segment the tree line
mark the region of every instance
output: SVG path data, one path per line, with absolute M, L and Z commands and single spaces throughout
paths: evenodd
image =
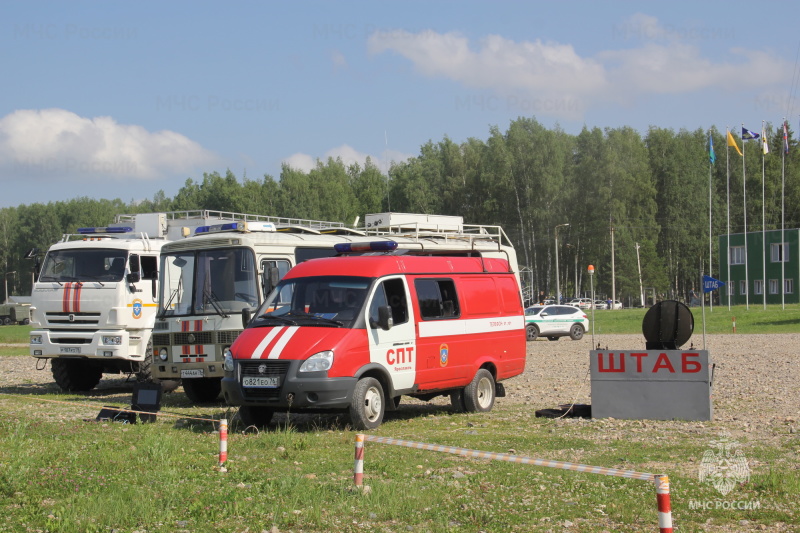
M 505 131 L 492 126 L 486 139 L 470 138 L 460 144 L 447 137 L 423 144 L 418 155 L 382 171 L 373 163 L 345 165 L 339 158 L 320 162 L 309 172 L 284 165 L 277 180 L 268 174 L 257 180 L 236 177 L 231 171 L 205 173 L 201 180 L 188 179 L 172 199 L 159 190 L 151 200 L 129 202 L 82 197 L 64 201 L 0 208 L 0 263 L 3 273 L 17 272 L 7 278 L 11 294 L 30 294 L 32 262 L 23 257 L 33 247 L 43 250 L 78 227 L 108 225 L 116 214 L 204 209 L 353 223 L 357 216 L 388 211 L 462 216 L 465 223 L 501 225 L 517 249 L 523 282 L 531 294 L 555 295 L 557 262 L 561 293 L 568 296 L 587 295 L 590 287 L 587 266 L 592 263 L 596 271 L 591 281 L 598 296 L 611 297 L 613 284 L 616 298 L 637 305 L 642 285 L 670 298 L 683 299 L 690 289 L 699 287 L 700 273 L 709 273 L 709 202 L 711 198 L 712 276 L 719 277 L 719 252 L 716 236 L 728 233 L 728 211 L 731 234 L 744 231 L 746 194 L 747 231 L 762 231 L 762 204 L 766 213 L 765 230 L 781 228 L 781 194 L 785 194 L 785 228 L 796 228 L 800 223 L 800 167 L 795 143 L 789 135 L 789 153 L 783 157 L 783 128 L 766 128 L 770 153 L 763 155 L 761 141 L 745 141 L 745 166 L 735 149 L 726 147 L 726 132 L 715 129 L 687 131 L 652 127 L 644 134 L 630 128 L 585 128 L 577 135 L 568 134 L 559 127 L 546 128 L 533 117 L 513 120 Z M 710 163 L 709 137 L 713 140 L 717 162 Z M 734 133 L 735 140 L 741 149 L 743 140 Z

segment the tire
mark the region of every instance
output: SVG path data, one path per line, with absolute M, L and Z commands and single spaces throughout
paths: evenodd
M 573 340 L 579 340 L 583 337 L 584 333 L 584 329 L 582 325 L 578 324 L 573 324 L 570 329 L 570 338 Z
M 83 392 L 91 390 L 98 384 L 102 376 L 102 367 L 81 359 L 66 359 L 56 358 L 51 360 L 51 368 L 55 381 L 62 390 L 68 392 Z
M 463 395 L 465 408 L 467 412 L 487 412 L 491 410 L 493 406 L 495 398 L 495 382 L 491 373 L 485 369 L 479 369 L 472 381 L 464 390 Z
M 534 324 L 529 324 L 526 328 L 526 335 L 527 341 L 534 341 L 538 338 L 539 334 L 539 330 L 538 330 L 537 326 L 533 325 Z
M 259 428 L 263 428 L 269 425 L 275 411 L 266 407 L 258 406 L 240 406 L 238 413 L 240 420 L 246 427 L 253 426 Z
M 28 325 L 30 322 L 31 321 L 27 318 L 26 318 L 20 323 L 23 325 Z
M 191 379 L 184 379 L 181 381 L 186 395 L 193 403 L 206 403 L 215 401 L 218 397 L 221 391 L 221 378 L 193 378 Z
M 550 341 L 558 341 L 560 337 L 556 336 L 549 336 L 548 339 Z
M 153 354 L 152 339 L 148 343 L 144 360 L 139 365 L 139 369 L 136 373 L 136 378 L 138 382 L 159 382 L 159 380 L 152 377 Z
M 4 317 L 2 320 L 2 324 L 5 325 L 10 325 L 11 321 L 9 317 Z
M 463 389 L 459 389 L 450 393 L 451 410 L 456 413 L 461 413 L 466 412 L 466 407 L 464 403 L 464 394 Z
M 379 381 L 374 378 L 368 377 L 359 380 L 356 385 L 349 410 L 350 418 L 355 429 L 361 430 L 376 429 L 382 422 L 385 411 L 384 391 Z

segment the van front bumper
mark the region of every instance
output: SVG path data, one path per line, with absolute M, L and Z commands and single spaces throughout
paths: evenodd
M 222 392 L 227 404 L 237 406 L 245 405 L 270 407 L 276 409 L 342 409 L 350 406 L 357 378 L 353 377 L 328 378 L 326 372 L 317 372 L 299 373 L 298 370 L 303 361 L 295 360 L 235 360 L 234 372 L 226 372 L 222 382 Z M 250 377 L 277 378 L 277 386 L 244 386 L 243 379 Z

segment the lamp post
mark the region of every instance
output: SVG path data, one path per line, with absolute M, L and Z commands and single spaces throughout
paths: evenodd
M 6 272 L 4 277 L 5 299 L 5 304 L 9 303 L 8 282 L 8 276 L 12 274 L 16 274 L 16 271 L 12 271 L 10 272 Z
M 559 258 L 558 235 L 558 227 L 565 227 L 569 226 L 569 222 L 564 224 L 556 225 L 554 229 L 555 237 L 555 262 L 556 284 L 556 304 L 561 304 L 560 295 L 559 268 Z

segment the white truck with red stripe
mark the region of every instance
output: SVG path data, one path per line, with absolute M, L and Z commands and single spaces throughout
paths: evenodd
M 30 355 L 42 362 L 42 370 L 49 358 L 55 382 L 63 389 L 69 391 L 86 391 L 96 387 L 104 373 L 135 373 L 140 380 L 149 379 L 152 359 L 151 335 L 157 307 L 159 275 L 158 266 L 161 247 L 167 242 L 189 236 L 197 226 L 236 220 L 255 219 L 259 216 L 213 211 L 181 211 L 117 216 L 114 223 L 106 227 L 78 228 L 78 235 L 66 235 L 49 249 L 40 267 L 37 263 L 35 284 L 32 291 L 31 322 L 34 326 L 30 334 Z
M 524 372 L 526 348 L 522 302 L 513 253 L 500 258 L 491 253 L 462 254 L 458 252 L 399 249 L 398 243 L 384 239 L 368 246 L 369 253 L 311 260 L 292 268 L 272 292 L 225 355 L 222 389 L 228 405 L 240 406 L 239 415 L 244 425 L 267 425 L 276 411 L 348 410 L 355 429 L 373 429 L 382 423 L 386 409 L 396 409 L 403 394 L 426 401 L 447 394 L 457 411 L 480 412 L 492 410 L 496 396 L 506 395 L 501 381 Z M 335 245 L 340 252 L 364 249 L 364 245 Z
M 462 255 L 483 251 L 511 259 L 516 266 L 515 252 L 505 233 L 497 226 L 463 224 L 462 217 L 395 213 L 367 214 L 363 228 L 351 229 L 340 223 L 303 220 L 282 220 L 273 225 L 251 224 L 218 227 L 184 240 L 166 244 L 162 249 L 160 310 L 154 327 L 153 342 L 155 357 L 153 376 L 159 379 L 180 380 L 189 399 L 199 403 L 217 400 L 221 390 L 223 356 L 242 331 L 247 321 L 278 281 L 292 267 L 309 259 L 335 255 L 334 244 L 394 239 L 405 248 L 421 251 L 457 250 Z

